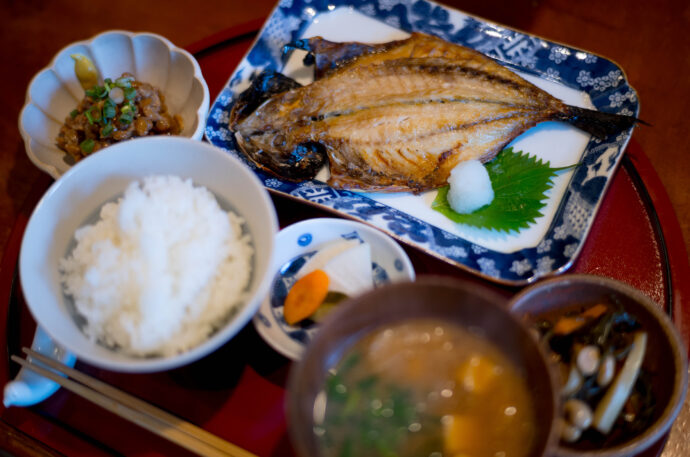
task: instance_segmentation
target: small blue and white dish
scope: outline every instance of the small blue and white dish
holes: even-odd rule
[[[270,346],[283,355],[293,360],[299,360],[305,347],[318,330],[318,325],[309,319],[295,325],[290,325],[285,322],[283,315],[283,303],[288,291],[297,279],[297,273],[304,264],[322,248],[340,240],[351,240],[356,239],[369,244],[371,248],[372,275],[375,288],[390,283],[415,280],[415,274],[412,264],[405,252],[393,239],[381,231],[362,223],[343,219],[329,218],[316,218],[299,222],[284,228],[277,234],[272,269],[275,273],[268,295],[261,305],[253,320],[256,330]]]

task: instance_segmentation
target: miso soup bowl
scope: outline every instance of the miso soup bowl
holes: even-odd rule
[[[328,317],[322,328],[308,346],[301,361],[294,366],[289,374],[287,403],[290,436],[300,457],[316,457],[322,455],[314,430],[315,416],[322,407],[317,401],[329,371],[358,340],[374,331],[394,324],[417,319],[438,319],[468,329],[486,338],[506,356],[526,378],[535,412],[537,425],[537,435],[529,457],[547,455],[557,439],[553,424],[557,410],[556,383],[544,354],[525,326],[507,310],[505,300],[497,294],[474,283],[439,277],[424,277],[414,282],[398,283],[379,288],[344,303]]]
[[[592,448],[573,447],[560,443],[553,452],[560,457],[623,457],[637,455],[646,450],[650,451],[650,455],[657,455],[665,436],[681,409],[686,393],[687,379],[687,350],[670,318],[657,303],[633,287],[615,280],[592,275],[577,274],[545,280],[525,289],[514,297],[509,304],[512,311],[527,324],[546,317],[555,317],[571,310],[599,303],[623,306],[628,313],[634,316],[648,335],[647,346],[642,368],[653,374],[651,388],[656,400],[653,422],[641,433],[613,446]]]

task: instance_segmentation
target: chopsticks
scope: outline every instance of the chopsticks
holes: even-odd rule
[[[25,347],[23,351],[28,355],[27,360],[12,354],[11,359],[17,363],[55,382],[74,393],[121,417],[130,421],[199,455],[213,457],[257,457],[257,456],[198,427],[114,387]],[[32,358],[50,368],[71,378],[64,377],[35,363]]]

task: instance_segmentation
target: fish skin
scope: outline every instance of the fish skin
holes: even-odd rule
[[[451,171],[460,161],[475,159],[485,162],[492,159],[507,143],[536,124],[549,120],[576,121],[587,126],[588,111],[568,106],[482,54],[429,35],[415,33],[408,39],[374,45],[359,43],[332,43],[318,37],[302,41],[301,46],[315,53],[315,81],[311,84],[274,94],[249,115],[231,113],[230,128],[234,130],[240,149],[258,166],[280,177],[297,180],[312,178],[327,154],[330,170],[329,184],[332,188],[387,192],[411,191],[416,193],[444,186]],[[310,145],[310,153],[303,163],[296,151],[304,150],[304,145]]]
[[[319,79],[330,71],[349,65],[362,65],[368,63],[405,58],[420,58],[424,57],[449,59],[478,70],[484,70],[519,83],[526,83],[523,79],[513,72],[478,51],[443,40],[438,37],[414,31],[409,38],[405,39],[376,44],[371,44],[356,42],[332,42],[317,36],[304,40],[297,46],[288,46],[307,50],[315,55],[315,79]]]

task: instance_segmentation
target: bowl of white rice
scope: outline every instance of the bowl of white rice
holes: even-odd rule
[[[151,137],[114,145],[79,162],[49,188],[30,218],[22,241],[19,270],[26,302],[37,323],[52,339],[86,363],[114,371],[145,372],[168,370],[198,360],[226,343],[251,319],[267,292],[277,220],[272,202],[255,174],[238,159],[211,145],[179,137]]]

